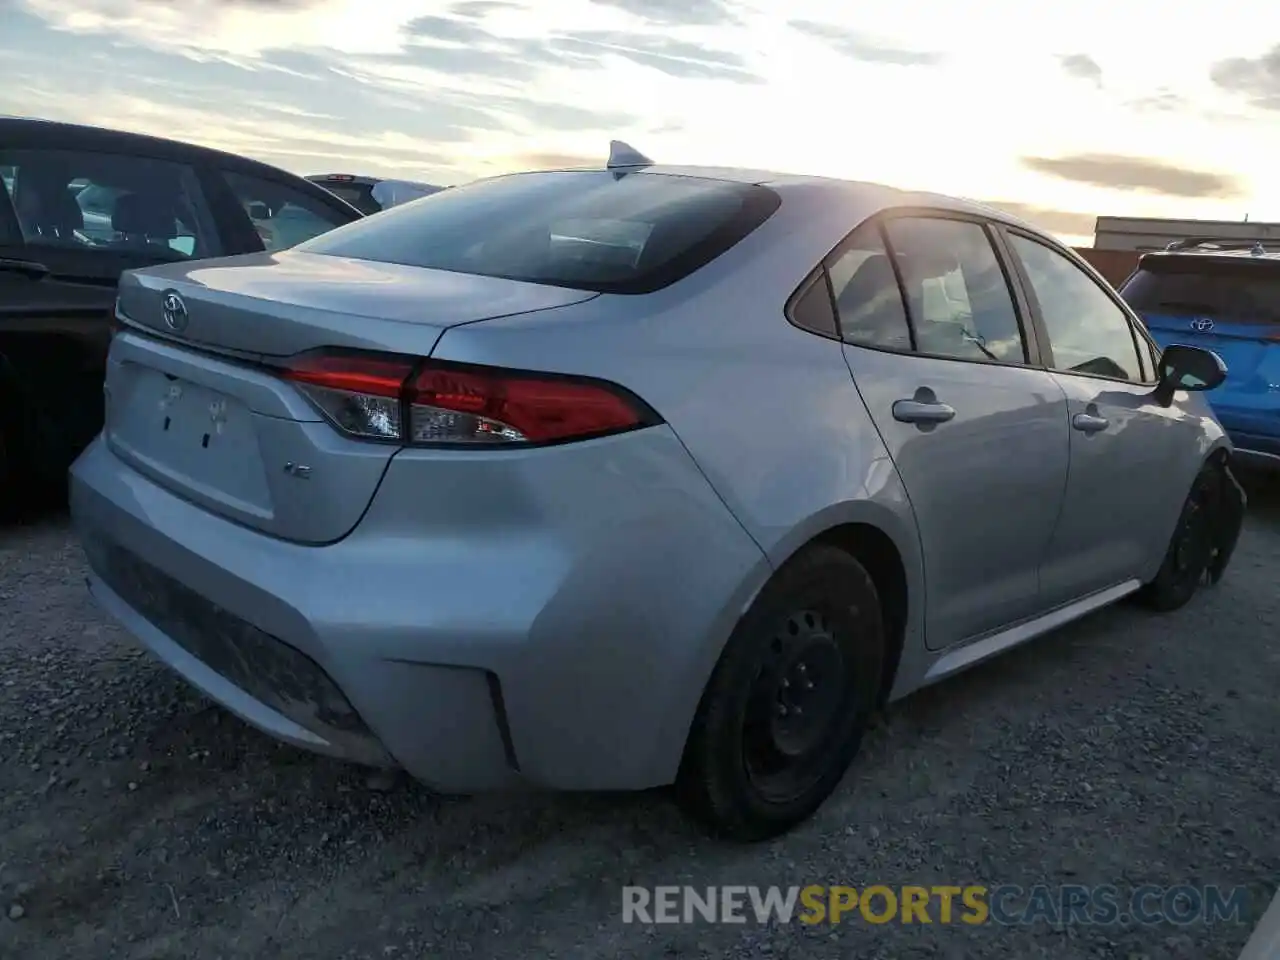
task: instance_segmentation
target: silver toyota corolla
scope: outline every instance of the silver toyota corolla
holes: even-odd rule
[[[745,840],[775,835],[809,816],[839,784],[875,708],[1130,594],[1168,611],[1223,574],[1239,531],[1245,500],[1229,469],[1230,446],[1201,395],[1225,376],[1215,354],[1177,345],[1160,352],[1134,315],[1079,257],[1035,228],[979,204],[860,183],[747,171],[656,166],[623,150],[619,162],[597,169],[506,175],[436,194],[280,252],[141,270],[123,278],[109,363],[106,428],[73,467],[73,507],[98,601],[174,671],[253,725],[289,743],[365,763],[400,768],[441,791],[465,793],[526,784],[559,789],[637,789],[674,783],[685,806],[717,833]]]

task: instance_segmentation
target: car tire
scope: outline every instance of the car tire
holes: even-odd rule
[[[1171,612],[1187,604],[1207,578],[1214,557],[1217,513],[1220,497],[1220,486],[1224,480],[1219,466],[1214,462],[1202,467],[1185,500],[1162,564],[1155,577],[1135,595],[1139,603],[1156,612]]]
[[[878,698],[885,648],[884,618],[875,585],[865,568],[846,551],[821,544],[805,549],[774,574],[736,626],[706,687],[690,732],[675,789],[682,808],[715,836],[748,843],[779,836],[811,816],[834,791],[857,752]]]

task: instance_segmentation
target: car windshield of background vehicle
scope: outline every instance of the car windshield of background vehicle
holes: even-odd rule
[[[304,252],[430,268],[602,292],[630,294],[651,292],[683,278],[725,252],[767,219],[781,203],[776,193],[759,185],[648,173],[563,171],[509,175],[443,191],[424,202],[399,206],[300,247]]]
[[[222,253],[217,233],[194,171],[185,165],[137,156],[61,150],[0,150],[0,177],[11,200],[24,241],[29,245],[140,254],[162,260],[216,256]]]
[[[1124,299],[1138,312],[1179,316],[1207,316],[1215,319],[1267,324],[1280,324],[1280,262],[1269,261],[1224,262],[1211,260],[1206,257],[1161,257],[1150,258],[1156,262],[1139,270],[1124,286],[1121,292]]]

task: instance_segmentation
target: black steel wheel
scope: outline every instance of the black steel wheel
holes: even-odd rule
[[[683,806],[715,834],[738,840],[763,840],[782,833],[810,816],[835,789],[855,754],[879,693],[885,641],[880,602],[871,577],[856,559],[835,547],[815,546],[804,551],[776,573],[739,623],[709,681],[691,731],[677,786]]]

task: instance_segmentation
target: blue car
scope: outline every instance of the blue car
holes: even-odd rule
[[[1228,373],[1225,383],[1204,395],[1236,447],[1237,460],[1280,470],[1280,250],[1267,251],[1261,244],[1188,240],[1174,243],[1165,251],[1143,254],[1134,273],[1121,285],[1121,295],[1140,316],[1161,348],[1177,342],[1212,349],[1226,362]]]

